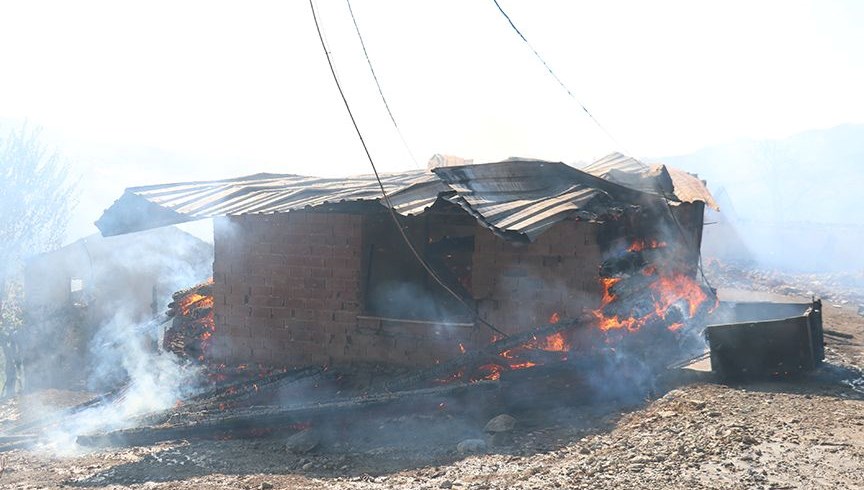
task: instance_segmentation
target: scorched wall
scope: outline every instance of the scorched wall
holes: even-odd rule
[[[364,311],[364,293],[369,244],[381,239],[374,225],[381,218],[368,214],[342,214],[296,211],[285,214],[235,216],[215,220],[214,305],[216,327],[211,346],[211,357],[234,363],[259,362],[271,365],[291,366],[359,362],[382,362],[401,365],[428,366],[459,354],[461,344],[469,350],[489,341],[490,331],[482,326],[456,322],[405,320],[375,316]],[[478,224],[474,228],[474,249],[471,255],[471,292],[480,316],[510,334],[544,325],[555,312],[563,318],[579,316],[584,308],[596,308],[601,296],[597,273],[602,258],[596,232],[600,225],[567,220],[552,227],[531,244],[517,245],[503,240]],[[440,226],[434,218],[425,224],[435,230]]]
[[[598,244],[598,231],[601,225],[582,221],[566,220],[555,225],[531,243],[522,245],[504,241],[484,228],[479,228],[475,238],[475,250],[473,260],[473,291],[480,315],[500,329],[510,334],[545,325],[556,312],[560,318],[574,318],[581,315],[583,308],[592,309],[598,307],[602,294],[598,274],[602,258],[601,248]]]

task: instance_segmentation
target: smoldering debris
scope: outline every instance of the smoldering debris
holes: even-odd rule
[[[114,318],[97,332],[90,345],[90,351],[95,361],[89,381],[92,390],[104,394],[88,402],[58,413],[51,407],[34,408],[45,415],[33,417],[38,421],[22,427],[14,427],[7,432],[28,431],[36,435],[31,444],[39,450],[61,455],[74,453],[82,449],[75,442],[78,435],[96,431],[115,430],[130,426],[139,415],[166,409],[197,390],[200,383],[200,367],[187,363],[183,363],[174,355],[153,348],[156,332],[128,320],[122,312],[117,312]]]

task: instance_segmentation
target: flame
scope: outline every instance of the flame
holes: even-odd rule
[[[665,247],[666,243],[661,241],[653,240],[646,240],[638,240],[633,242],[627,250],[629,252],[636,252],[641,251],[647,249],[653,249]]]
[[[487,364],[482,366],[477,369],[482,374],[480,378],[486,380],[491,380],[495,381],[500,379],[503,368],[496,364]]]
[[[628,277],[600,277],[602,295],[599,308],[591,312],[596,320],[596,327],[602,331],[636,332],[648,324],[664,324],[667,331],[677,332],[686,326],[689,320],[697,316],[710,296],[695,278],[678,270],[670,263],[668,267],[649,264],[642,267],[636,279],[647,284],[637,290],[640,300],[647,301],[648,311],[638,313],[642,316],[620,317],[616,315],[607,316],[604,312],[614,302],[628,299],[616,296],[614,287]],[[548,361],[566,361],[573,348],[576,337],[568,329],[545,335],[536,335],[521,345],[498,353],[492,361],[469,372],[460,370],[437,382],[445,383],[456,381],[499,380],[505,372],[534,367]],[[639,240],[632,243],[626,251],[633,252],[666,247],[666,243],[655,240]],[[561,315],[556,311],[549,316],[548,323],[554,326],[562,321]],[[462,343],[457,345],[463,354],[467,351]],[[615,341],[615,336],[606,336],[606,342]],[[494,335],[491,340],[493,344],[501,339]],[[670,311],[676,311],[676,316],[669,316]],[[714,309],[718,301],[714,298]]]
[[[603,291],[601,299],[601,303],[600,307],[601,309],[612,302],[616,298],[611,292],[611,288],[616,284],[622,280],[622,278],[611,277],[613,278],[601,278],[600,280]]]
[[[181,317],[185,317],[192,325],[192,331],[197,338],[199,348],[201,353],[197,358],[200,362],[205,362],[212,337],[216,329],[213,309],[214,303],[214,296],[201,294],[202,288],[213,284],[213,279],[211,278],[206,282],[196,287],[195,290],[178,299],[176,309]]]
[[[655,306],[656,312],[659,314],[664,312],[676,302],[683,299],[689,304],[689,317],[695,316],[698,311],[699,307],[708,297],[695,280],[683,274],[678,274],[671,277],[660,277],[659,280],[651,284],[650,288],[657,293],[661,299]]]
[[[622,330],[636,332],[649,322],[666,319],[671,307],[682,302],[686,304],[688,318],[694,318],[703,304],[708,300],[708,296],[697,280],[684,273],[660,271],[655,265],[647,265],[640,272],[647,278],[657,277],[648,285],[653,303],[653,310],[640,317],[628,317],[622,318],[617,315],[604,315],[605,308],[619,298],[611,291],[614,286],[624,279],[620,277],[601,278],[602,296],[599,308],[591,312],[597,321],[597,326],[601,331]],[[631,253],[647,249],[665,247],[667,243],[654,240],[642,240],[634,242],[628,249]],[[672,332],[676,332],[684,326],[684,322],[674,322],[665,327]],[[717,303],[715,298],[715,308]]]
[[[541,350],[556,352],[565,352],[569,350],[569,346],[562,331],[546,337],[538,346]]]
[[[668,326],[667,329],[668,330],[672,332],[676,332],[677,331],[684,326],[684,322],[677,322]]]

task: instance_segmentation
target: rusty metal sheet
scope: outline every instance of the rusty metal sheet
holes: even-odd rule
[[[704,183],[697,177],[682,170],[660,164],[649,166],[631,157],[618,153],[612,153],[583,167],[582,170],[598,177],[647,193],[653,193],[669,197],[685,203],[702,202],[715,210],[719,210],[716,202]]]
[[[703,202],[712,209],[719,211],[719,207],[704,182],[695,176],[682,170],[663,165],[671,178],[675,197],[682,202]]]

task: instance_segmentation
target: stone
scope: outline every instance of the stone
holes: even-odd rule
[[[704,409],[707,405],[706,401],[702,400],[694,399],[689,400],[689,402],[692,407],[698,410]]]
[[[487,445],[485,441],[481,439],[465,439],[457,444],[457,452],[462,455],[467,454],[473,454],[484,453],[487,449]]]
[[[491,436],[490,441],[491,445],[499,447],[504,446],[510,446],[514,444],[514,440],[513,436],[511,432],[494,432]]]
[[[497,433],[504,432],[510,432],[515,428],[517,421],[514,417],[506,414],[501,414],[489,420],[484,428],[485,432]]]
[[[258,489],[261,490],[269,490],[273,489],[273,484],[272,484],[268,482],[263,482],[259,485]]]
[[[320,443],[320,436],[317,431],[311,429],[307,429],[290,436],[286,441],[285,448],[288,452],[296,454],[305,454],[314,450]]]
[[[453,485],[451,481],[449,480],[444,480],[439,484],[439,488],[444,489],[448,489],[452,488]]]

